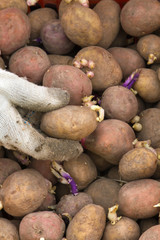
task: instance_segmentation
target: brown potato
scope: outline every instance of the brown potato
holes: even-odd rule
[[[95,204],[89,204],[85,206],[74,216],[74,217],[69,224],[66,232],[66,236],[67,240],[76,240],[74,239],[82,240],[86,239],[99,240],[101,239],[105,226],[106,220],[106,215],[103,207],[100,206]]]
[[[70,56],[66,56],[54,54],[48,54],[49,59],[51,63],[51,65],[72,65],[73,59],[74,58]]]
[[[153,179],[160,179],[160,148],[156,148],[155,150],[157,154],[157,166],[156,170],[152,176]]]
[[[149,34],[147,35],[142,37],[138,40],[137,45],[137,49],[141,56],[146,60],[147,60],[147,64],[153,64],[154,62],[156,63],[160,63],[160,51],[159,53],[160,45],[160,37],[154,34]]]
[[[5,69],[6,68],[5,63],[2,57],[0,57],[0,68]]]
[[[90,8],[85,7],[78,3],[73,3],[70,7],[66,9],[61,18],[61,23],[64,31],[68,38],[74,43],[79,46],[84,47],[95,45],[101,40],[102,36],[102,25],[99,16]]]
[[[133,72],[138,68],[144,68],[145,66],[145,62],[143,58],[141,56],[136,50],[124,47],[114,47],[107,49],[113,56],[119,64],[122,70],[124,80],[125,79]]]
[[[97,170],[95,165],[90,158],[86,153],[82,153],[78,158],[69,160],[70,161],[64,161],[63,165],[65,170],[69,173],[76,183],[79,190],[81,190],[85,188],[92,182],[97,178]]]
[[[108,48],[115,39],[118,34],[120,27],[120,8],[119,4],[115,1],[114,0],[110,0],[106,1],[107,0],[102,0],[98,2],[93,9],[98,15],[102,24],[102,28],[103,32],[101,40],[97,43],[97,45],[106,49]]]
[[[58,18],[58,14],[57,13],[54,9],[46,7],[44,8],[40,8],[30,12],[28,15],[29,20],[31,25],[31,31],[30,40],[33,40],[39,37],[40,37],[40,32],[43,25],[48,22],[54,19],[56,19]]]
[[[142,179],[140,180],[135,180],[125,184],[121,188],[119,192],[118,201],[120,214],[127,217],[134,219],[143,219],[152,217],[158,214],[160,208],[152,207],[160,202],[160,182],[157,181],[152,179]]]
[[[60,20],[63,14],[66,10],[66,9],[76,2],[78,4],[79,3],[80,4],[78,0],[72,0],[72,1],[68,3],[64,0],[61,0],[59,4],[58,13],[58,14]]]
[[[109,222],[107,223],[103,236],[102,240],[116,240],[114,239],[123,240],[125,239],[130,240],[138,240],[138,239],[140,235],[140,229],[138,224],[132,219],[126,217],[122,217],[115,225],[113,225]]]
[[[141,234],[145,232],[147,230],[153,226],[158,225],[158,223],[157,216],[155,217],[144,219],[139,220],[139,225]]]
[[[109,169],[106,175],[106,177],[111,179],[121,181],[122,178],[121,177],[119,173],[119,171],[118,164],[117,166],[113,166],[113,167]]]
[[[68,105],[60,109],[49,112],[44,114],[42,118],[40,127],[42,131],[46,133],[47,135],[52,137],[59,138],[75,140],[80,140],[84,138],[90,134],[96,129],[97,125],[98,124],[96,119],[97,115],[97,113],[89,108],[90,107],[82,106]],[[65,117],[65,122],[64,119],[64,115]]]
[[[102,157],[112,164],[117,165],[123,155],[124,154],[130,150],[134,148],[133,147],[132,141],[133,142],[135,138],[135,134],[132,128],[126,123],[120,120],[114,119],[108,119],[101,122],[100,122],[94,132],[89,135],[85,140],[85,148],[90,151]]]
[[[123,155],[119,163],[119,173],[123,180],[130,181],[136,180],[144,178],[148,178],[152,176],[154,173],[157,167],[157,159],[158,161],[156,154],[154,153],[150,150],[146,148],[142,147],[140,148],[135,148],[129,151]]]
[[[27,3],[25,0],[8,0],[4,1],[0,1],[0,10],[7,8],[14,7],[21,9],[24,13],[27,13],[28,12],[28,8]]]
[[[117,119],[121,120],[125,122],[128,122],[137,114],[138,110],[138,102],[136,96],[128,89],[122,86],[113,86],[108,88],[103,92],[101,102],[101,107],[104,109],[105,113],[105,117],[108,119]]]
[[[2,205],[4,209],[9,215],[14,216],[21,217],[37,209],[42,203],[47,195],[48,189],[45,178],[37,171],[33,169],[23,169],[25,170],[20,170],[13,173],[7,177],[3,183],[2,187],[0,191],[0,196],[2,200]]]
[[[160,24],[160,6],[159,1],[155,0],[131,0],[126,3],[121,11],[120,20],[121,20],[121,24],[126,33],[127,33],[132,36],[138,37],[151,33],[159,28]]]
[[[80,59],[92,60],[95,64],[95,68],[92,70],[94,74],[94,78],[93,76],[92,81],[93,90],[96,91],[103,91],[110,86],[118,85],[121,82],[122,78],[122,71],[118,63],[113,57],[111,53],[110,53],[105,49],[101,47],[95,46],[91,46],[82,49],[77,53],[74,59],[73,64],[75,60],[76,61],[80,62],[82,60]],[[86,71],[90,70],[86,67],[85,67],[81,69],[86,72]]]
[[[103,177],[101,178],[96,180],[89,185],[84,191],[92,197],[94,205],[95,204],[97,204],[101,206],[105,209],[106,213],[108,213],[108,209],[118,203],[118,194],[121,187],[120,186],[116,181]]]
[[[153,226],[151,227],[147,230],[140,236],[139,240],[158,240],[160,237],[160,225],[155,225],[157,226]]]
[[[9,240],[19,240],[19,236],[18,231],[15,225],[9,220],[5,218],[1,218],[0,216],[0,224],[1,228],[0,233],[0,239]]]

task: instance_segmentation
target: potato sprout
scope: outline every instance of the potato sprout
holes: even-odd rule
[[[117,213],[116,213],[118,209],[119,205],[117,203],[116,205],[112,206],[114,207],[108,208],[108,218],[112,225],[115,225],[122,217],[123,216],[117,217]]]

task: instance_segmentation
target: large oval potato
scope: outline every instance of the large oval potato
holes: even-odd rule
[[[90,8],[85,7],[80,4],[76,3],[72,4],[70,7],[66,9],[61,18],[61,24],[67,37],[74,43],[82,47],[90,46],[95,45],[101,40],[102,36],[102,25],[99,17],[97,13],[96,13]]]
[[[90,107],[82,106],[69,105],[59,109],[46,113],[42,116],[40,128],[44,132],[49,136],[59,138],[76,140],[80,140],[84,138],[90,134],[96,129],[97,125],[98,124],[96,119],[97,115],[97,113],[89,108]]]
[[[135,180],[128,183],[127,183],[121,187],[118,198],[119,210],[122,215],[133,219],[140,219],[149,218],[154,216],[159,213],[159,208],[153,206],[159,203],[160,201],[160,182],[152,179],[142,179],[140,180]]]
[[[66,236],[67,240],[82,240],[86,239],[99,240],[101,239],[105,226],[106,220],[106,216],[104,208],[98,205],[94,204],[89,204],[85,206],[74,216],[74,217],[69,224],[66,232]]]

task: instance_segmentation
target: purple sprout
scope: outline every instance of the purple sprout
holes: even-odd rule
[[[142,70],[137,70],[131,74],[125,81],[122,85],[124,87],[128,88],[128,89],[132,88],[133,84],[137,81],[140,74],[140,71]]]
[[[42,39],[39,37],[33,40],[34,41],[40,44],[42,43]]]
[[[78,193],[77,185],[76,184],[72,177],[69,175],[70,174],[64,171],[62,172],[61,173],[62,177],[63,177],[67,180],[71,187],[71,191],[73,195],[77,195]]]

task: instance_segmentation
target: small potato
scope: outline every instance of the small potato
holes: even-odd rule
[[[119,169],[118,166],[115,166],[111,167],[108,171],[106,175],[107,178],[115,180],[119,180],[120,181],[122,179],[119,173]]]
[[[151,33],[159,28],[160,24],[160,5],[159,1],[155,0],[129,0],[124,6],[121,12],[120,18],[122,27],[126,33],[132,36],[137,37],[138,37]]]
[[[128,44],[128,37],[126,33],[120,25],[120,29],[115,39],[110,46],[110,48],[113,47],[124,47],[128,46],[129,42]]]
[[[89,46],[91,47],[86,47],[80,50],[75,56],[73,63],[76,61],[80,62],[83,59],[90,60],[94,62],[95,63],[95,67],[93,69],[89,69],[87,66],[81,69],[85,72],[90,70],[94,73],[94,77],[92,79],[92,83],[93,89],[94,91],[98,91],[100,92],[111,86],[117,85],[121,82],[122,78],[122,71],[118,63],[114,58],[111,53],[110,53],[105,49],[101,47],[95,46]]]
[[[93,203],[93,201],[90,195],[84,192],[79,192],[78,194],[74,196],[73,194],[68,194],[63,196],[57,204],[56,207],[56,213],[58,214],[62,214],[66,213],[70,215],[72,217],[74,217],[76,213],[80,211],[85,205]]]
[[[35,39],[40,37],[40,32],[44,24],[45,24],[50,21],[58,18],[58,14],[57,13],[54,9],[46,7],[42,8],[36,9],[32,11],[28,14],[28,17],[31,25],[31,29],[30,40],[35,40]]]
[[[107,49],[113,56],[119,64],[122,70],[124,80],[125,79],[133,72],[138,68],[145,68],[145,62],[141,55],[136,51],[136,50],[124,47],[114,47]]]
[[[8,55],[12,54],[12,53],[25,45],[29,39],[30,35],[31,28],[30,23],[28,17],[23,11],[18,8],[12,7],[11,7],[0,10],[0,46],[1,54],[4,55]]]
[[[64,222],[57,214],[50,211],[43,211],[41,212],[35,212],[28,214],[22,218],[21,223],[20,221],[19,231],[20,239],[23,240],[29,240],[33,239],[37,240],[40,239],[57,240],[61,240],[63,237],[65,229],[65,225]]]
[[[50,66],[51,64],[47,55],[45,51],[38,47],[31,46],[27,46],[18,50],[11,55],[9,62],[9,70],[14,73],[21,77],[26,77],[28,81],[32,82],[36,84],[41,84],[43,77],[44,74]]]
[[[111,119],[117,119],[121,120],[125,122],[128,122],[137,114],[138,110],[138,103],[135,95],[128,89],[122,86],[113,86],[108,88],[103,92],[101,102],[101,106],[104,110],[105,112],[105,117]]]
[[[102,0],[98,2],[93,9],[98,15],[102,24],[103,33],[102,36],[101,40],[97,43],[97,45],[106,49],[108,48],[115,39],[118,34],[120,27],[120,7],[118,3],[116,1],[110,0],[108,1]]]
[[[81,105],[82,103],[82,98],[88,96],[92,95],[92,83],[91,81],[83,71],[79,69],[72,66],[66,65],[54,65],[49,68],[45,73],[43,77],[43,86],[61,88],[68,91],[70,95],[70,100],[69,104],[72,105]]]
[[[134,219],[144,219],[152,217],[158,214],[160,208],[154,207],[152,207],[160,202],[160,182],[157,181],[152,179],[142,179],[140,180],[135,180],[125,184],[121,188],[119,192],[118,201],[120,214],[127,217]]]
[[[132,141],[133,142],[135,138],[135,134],[132,128],[128,124],[123,121],[115,119],[108,119],[101,122],[100,122],[94,132],[87,136],[85,140],[85,148],[90,151],[102,157],[108,162],[117,166],[120,160],[123,155],[124,154],[130,150],[134,148],[133,147]]]
[[[78,158],[69,160],[70,161],[64,161],[63,165],[65,170],[69,173],[76,183],[79,190],[81,190],[85,188],[92,182],[97,178],[97,170],[95,165],[90,158],[86,153],[82,153]]]
[[[146,60],[147,60],[147,64],[153,64],[154,62],[156,63],[160,63],[160,51],[159,53],[160,45],[160,37],[154,34],[149,34],[147,35],[142,37],[138,40],[137,45],[137,49],[141,56]]]
[[[68,54],[73,49],[75,45],[66,35],[62,27],[61,22],[59,19],[54,19],[54,20],[47,22],[49,23],[44,24],[42,28],[41,29],[40,35],[43,45],[45,49],[48,53],[57,54]]]
[[[51,63],[51,65],[72,65],[73,59],[74,58],[70,56],[66,56],[54,54],[48,54],[49,59]]]
[[[56,199],[54,194],[49,192],[48,192],[46,197],[40,206],[36,211],[48,211],[53,208],[55,207],[56,203]]]
[[[95,204],[97,204],[101,206],[105,209],[106,213],[108,213],[108,209],[118,203],[118,194],[121,187],[120,186],[117,182],[111,179],[105,178],[104,177],[99,179],[98,179],[91,183],[84,191],[92,197],[94,205]]]
[[[0,10],[7,8],[14,7],[21,9],[23,12],[27,14],[28,10],[27,2],[24,0],[7,0],[5,1],[0,1]]]
[[[156,240],[160,239],[160,225],[155,225],[157,226],[153,226],[151,227],[147,230],[140,236],[139,240]]]
[[[83,137],[84,138],[90,134],[96,129],[97,125],[98,124],[96,119],[97,115],[95,111],[91,110],[89,107],[81,106],[68,105],[60,109],[49,112],[44,114],[41,121],[40,129],[44,132],[49,136],[57,138],[69,139],[74,140],[78,140],[80,141]],[[65,117],[65,122],[64,119],[64,115]]]
[[[116,240],[114,239],[122,240],[126,240],[124,239],[131,240],[138,240],[138,239],[140,236],[140,230],[139,226],[135,221],[131,219],[126,217],[122,217],[115,225],[110,224],[112,223],[107,223],[103,236],[102,240]]]
[[[102,36],[102,25],[99,17],[97,13],[96,13],[90,8],[85,7],[78,3],[73,3],[70,7],[66,9],[61,18],[61,24],[65,33],[67,36],[73,43],[82,47],[92,46],[95,45],[101,40]]]
[[[85,206],[74,216],[74,217],[69,224],[67,228],[66,235],[67,240],[82,240],[86,239],[99,240],[101,239],[105,226],[106,222],[106,216],[104,208],[98,205],[94,204],[89,204]]]
[[[155,103],[160,100],[160,82],[158,78],[157,74],[154,70],[146,68],[141,68],[141,71],[139,76],[137,80],[134,84],[133,86],[134,90],[136,90],[141,98],[146,102],[149,103]]]
[[[0,239],[3,240],[3,239],[6,240],[17,240],[21,239],[19,237],[18,231],[15,225],[9,220],[5,218],[0,217]]]

